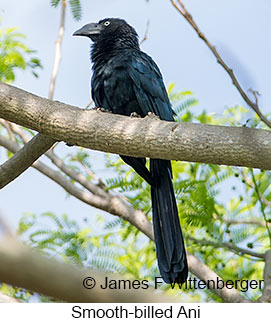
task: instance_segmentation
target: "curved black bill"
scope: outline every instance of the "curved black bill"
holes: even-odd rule
[[[73,36],[84,36],[92,38],[90,37],[92,36],[99,35],[101,31],[101,26],[97,23],[92,23],[84,25],[84,26],[73,33]]]

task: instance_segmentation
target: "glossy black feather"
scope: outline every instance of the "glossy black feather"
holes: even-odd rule
[[[97,24],[87,25],[83,32],[84,37],[86,28],[95,28],[100,31],[99,35],[95,34],[88,36],[95,42],[92,46],[91,57],[93,62],[92,97],[96,105],[117,114],[130,116],[134,112],[143,117],[152,112],[163,120],[172,121],[174,113],[171,107],[161,74],[158,67],[151,57],[140,50],[135,30],[122,19],[103,19]],[[121,156],[124,161],[135,169],[151,186],[152,207],[155,242],[159,269],[164,280],[168,283],[185,281],[188,273],[186,255],[172,182],[171,161],[150,159],[150,171],[145,167],[146,159],[127,156]]]
[[[151,186],[151,191],[153,210],[153,222],[154,228],[156,249],[159,269],[164,280],[168,283],[176,282],[181,283],[185,281],[188,274],[188,270],[184,243],[179,221],[177,206],[172,183],[171,164],[169,160],[151,159],[150,162],[150,169],[152,177],[154,181],[154,186]]]

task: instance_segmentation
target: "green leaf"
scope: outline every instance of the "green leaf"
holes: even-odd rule
[[[17,28],[7,28],[5,29],[0,29],[0,81],[7,83],[12,83],[15,79],[15,72],[19,69],[24,70],[29,69],[35,77],[38,77],[36,70],[43,67],[42,66],[39,59],[32,57],[32,54],[36,52],[30,49],[21,41],[27,37],[21,33],[17,32]]]
[[[78,21],[81,19],[82,15],[82,10],[80,0],[70,0],[69,3],[71,7],[72,14],[74,19]]]
[[[53,7],[57,7],[62,0],[50,0],[52,8]]]

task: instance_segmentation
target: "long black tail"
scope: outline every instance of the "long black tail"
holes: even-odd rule
[[[120,156],[124,162],[131,166],[141,177],[145,179],[149,185],[153,185],[151,175],[149,171],[146,167],[146,158],[143,157],[139,158],[121,155]]]
[[[178,213],[174,191],[172,181],[171,162],[167,160],[154,159],[150,159],[150,172],[152,176],[152,180],[155,185],[151,187],[152,205],[154,232],[158,265],[161,275],[166,283],[174,283],[172,282],[182,283],[186,281],[188,273],[188,269],[184,243],[178,215]]]

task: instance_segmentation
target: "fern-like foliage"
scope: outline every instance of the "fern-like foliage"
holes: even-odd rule
[[[62,0],[50,0],[51,6],[53,7],[57,7]]]
[[[71,8],[72,14],[74,19],[78,21],[81,19],[82,15],[82,9],[81,5],[80,0],[70,0],[69,3]]]
[[[30,49],[24,42],[26,36],[18,31],[17,28],[8,28],[4,29],[0,29],[0,82],[10,83],[15,80],[15,74],[16,70],[30,70],[35,77],[38,77],[37,70],[43,68],[39,59],[32,55],[36,52]]]
[[[71,9],[72,15],[75,20],[78,21],[81,19],[82,15],[82,9],[80,0],[69,0],[69,4]],[[59,6],[58,5],[63,1],[67,1],[65,0],[50,0],[51,6],[55,8]]]

